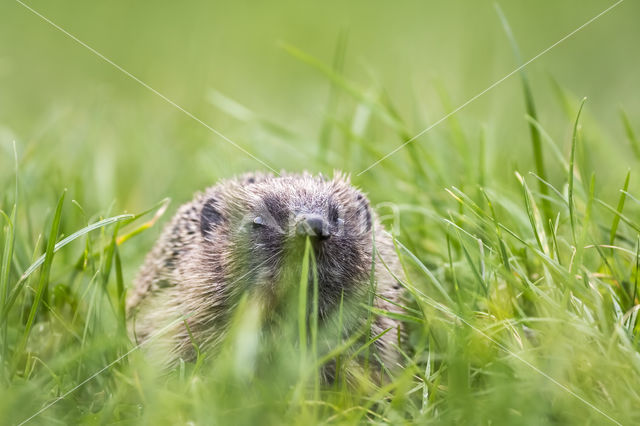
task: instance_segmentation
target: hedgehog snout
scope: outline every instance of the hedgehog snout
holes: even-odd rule
[[[296,217],[295,224],[295,231],[297,235],[313,237],[323,240],[328,239],[331,235],[329,224],[321,215],[315,214],[300,214]]]

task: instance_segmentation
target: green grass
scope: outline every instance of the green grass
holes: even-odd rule
[[[639,424],[640,333],[638,289],[640,250],[639,106],[630,91],[615,80],[635,81],[633,57],[614,71],[616,79],[601,79],[600,61],[586,66],[577,50],[594,55],[615,55],[588,33],[625,25],[636,8],[590,27],[542,64],[531,64],[519,83],[514,77],[362,175],[357,174],[511,69],[554,40],[522,37],[532,12],[556,39],[603,8],[600,3],[578,20],[575,5],[555,6],[559,22],[545,22],[546,10],[507,7],[497,15],[487,1],[460,9],[433,6],[428,28],[409,11],[381,10],[356,23],[325,31],[321,50],[305,36],[316,20],[328,25],[338,12],[323,10],[306,19],[290,5],[289,33],[273,35],[270,10],[248,11],[236,5],[222,26],[237,36],[223,57],[238,46],[249,50],[244,66],[222,67],[207,55],[181,56],[192,45],[185,43],[172,50],[172,39],[183,40],[193,22],[194,40],[213,39],[218,28],[198,21],[198,14],[160,6],[153,18],[133,9],[123,16],[129,24],[162,47],[144,56],[149,66],[127,53],[141,47],[135,37],[117,38],[38,5],[46,15],[172,99],[274,167],[331,174],[335,168],[351,172],[353,182],[367,192],[379,216],[393,236],[405,273],[402,315],[369,308],[370,314],[390,315],[402,322],[405,333],[398,345],[404,366],[391,381],[374,384],[364,378],[353,387],[344,374],[330,386],[321,385],[317,366],[329,360],[348,367],[355,357],[375,357],[365,331],[349,338],[323,328],[316,322],[318,289],[311,246],[306,244],[294,293],[275,328],[257,301],[243,297],[214,360],[193,341],[197,357],[163,374],[126,333],[125,300],[137,268],[171,214],[195,192],[223,177],[262,167],[56,32],[18,9],[8,11],[32,29],[21,43],[55,65],[47,87],[31,74],[39,65],[9,46],[0,47],[0,85],[8,95],[0,103],[0,424],[65,424],[453,424]],[[467,74],[446,68],[434,77],[421,74],[427,66],[389,71],[387,60],[355,65],[360,55],[376,59],[374,51],[394,52],[384,39],[403,36],[401,46],[420,46],[421,30],[445,44],[443,52],[434,48],[429,64],[455,63],[454,45],[475,61]],[[269,39],[284,73],[261,82],[231,75],[265,63],[262,43],[244,44],[251,31]],[[486,46],[481,36],[443,39],[448,27],[472,25],[476,16],[491,29]],[[4,76],[3,57],[22,65],[23,75]],[[384,30],[384,15],[403,17],[403,29]],[[275,97],[251,92],[272,83]],[[53,59],[38,43],[51,36]],[[346,321],[349,302],[340,305],[338,322]],[[194,64],[220,73],[208,80]],[[346,14],[370,10],[334,5]],[[478,48],[496,60],[476,61]],[[386,268],[385,258],[375,257],[374,268]],[[182,60],[154,62],[156,54]],[[64,63],[80,64],[68,77]],[[373,51],[362,46],[369,38],[376,40]],[[505,71],[491,76],[482,73],[493,67]],[[110,83],[91,92],[96,80]],[[409,73],[422,83],[407,83]],[[87,23],[93,12],[83,11]]]

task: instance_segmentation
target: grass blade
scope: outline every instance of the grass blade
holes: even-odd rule
[[[130,219],[135,216],[131,214],[124,214],[102,220],[90,225],[80,230],[65,238],[55,245],[54,252],[56,252],[73,241],[86,234],[92,231],[102,228],[111,224]],[[21,277],[20,281],[24,280],[40,266],[45,261],[45,257],[43,256],[33,263]]]
[[[4,219],[6,223],[4,230],[4,234],[5,236],[2,260],[0,266],[0,307],[4,307],[9,294],[9,276],[11,269],[11,262],[13,255],[13,251],[15,244],[15,233],[14,226],[16,209],[14,205],[11,217],[7,216],[4,212],[0,210],[0,214]]]
[[[597,198],[593,199],[609,211],[621,219],[625,223],[635,230],[636,232],[640,233],[640,225],[633,222],[633,221],[613,207],[605,202]]]
[[[488,290],[487,286],[482,277],[480,273],[474,264],[470,254],[467,249],[460,235],[458,233],[458,239],[464,255],[467,262],[474,276],[480,285],[484,292],[487,297],[488,295]]]
[[[68,244],[92,231],[99,229],[114,223],[131,219],[136,216],[129,214],[125,214],[102,220],[83,228],[55,244],[53,248],[53,253],[58,251]],[[14,303],[29,276],[41,266],[46,260],[46,254],[40,257],[34,262],[30,266],[21,276],[10,295],[7,303],[4,308],[1,319],[4,320],[7,315],[9,310]]]
[[[4,236],[5,236],[2,260],[0,266],[0,309],[4,309],[9,293],[9,277],[11,269],[11,263],[13,256],[13,252],[15,244],[15,232],[14,227],[16,207],[14,206],[10,219],[4,212],[0,210],[0,215],[5,219],[6,223],[4,230]],[[0,337],[2,341],[2,346],[0,355],[2,360],[6,359],[8,348],[8,341],[7,336],[8,326],[7,321],[2,321],[0,332]]]
[[[126,333],[126,293],[124,285],[124,280],[123,276],[121,259],[118,246],[116,245],[114,249],[116,275],[117,307],[118,316],[122,330]]]
[[[520,182],[523,188],[523,193],[525,204],[527,214],[529,218],[530,224],[540,251],[547,255],[549,254],[546,235],[542,223],[542,219],[534,198],[523,176],[516,172],[516,176]]]
[[[630,178],[630,170],[626,174],[625,182],[623,186],[623,190],[621,191],[620,196],[616,210],[618,214],[614,216],[613,222],[612,222],[609,242],[610,246],[614,244],[617,231],[620,220],[620,216],[624,208],[625,203],[626,199],[626,195],[628,190]]]
[[[500,255],[507,272],[510,273],[511,269],[508,256],[502,234],[494,207],[492,202],[485,190],[481,187],[481,192],[486,200],[488,206],[490,210],[493,223],[495,227],[496,234],[499,244]]]
[[[636,256],[635,273],[634,286],[634,290],[631,301],[632,304],[638,304],[637,298],[638,294],[638,276],[640,272],[640,236],[638,236],[636,244],[636,253],[635,258]]]
[[[436,288],[440,293],[449,303],[454,304],[453,300],[445,289],[442,284],[420,259],[398,240],[394,238],[394,243],[400,248],[408,255],[410,259],[431,281]]]
[[[575,159],[578,133],[579,119],[587,98],[585,96],[581,103],[574,123],[570,157],[569,162],[568,189],[568,198],[570,222],[574,246],[577,244],[577,240],[575,226],[575,220],[574,187],[574,177]]]
[[[298,335],[300,348],[301,358],[303,365],[306,360],[307,334],[307,312],[308,290],[310,263],[310,251],[311,247],[309,239],[306,240],[304,252],[299,285],[298,310]]]
[[[547,176],[545,168],[541,137],[538,127],[534,124],[538,119],[533,95],[526,72],[524,68],[519,71],[525,100],[526,111],[527,115],[534,119],[528,122],[529,127],[534,157],[536,172],[543,180],[547,180]],[[522,59],[517,42],[506,17],[499,5],[495,2],[495,8],[507,37],[511,45],[518,64],[522,65]],[[539,184],[539,192],[543,195],[542,204],[543,214],[546,221],[551,217],[551,207],[549,203],[546,199],[548,196],[548,189],[544,184]]]
[[[14,361],[21,354],[26,346],[31,330],[37,314],[46,288],[49,282],[49,277],[55,251],[55,242],[57,238],[61,221],[62,209],[66,193],[65,189],[57,204],[50,231],[45,254],[43,261],[43,268],[41,273],[34,300],[31,307],[22,337],[20,345],[14,354]]]
[[[123,225],[123,226],[127,225],[157,209],[157,211],[151,219],[132,231],[124,235],[119,236],[117,240],[117,245],[121,245],[129,239],[139,234],[152,227],[163,215],[166,211],[170,202],[170,198],[165,198],[150,208],[136,215],[128,215],[130,216]]]

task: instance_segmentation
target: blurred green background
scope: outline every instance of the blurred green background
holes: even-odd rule
[[[442,223],[454,212],[462,213],[457,223],[485,230],[444,191],[455,186],[478,197],[477,185],[488,187],[499,201],[498,215],[529,242],[533,241],[515,171],[526,177],[539,202],[538,183],[528,173],[535,169],[520,77],[514,75],[383,163],[357,176],[373,162],[515,69],[519,65],[492,1],[435,1],[145,2],[116,1],[98,2],[29,0],[26,4],[277,170],[346,171],[368,193],[374,205],[392,201],[415,211],[429,210],[429,217],[404,217],[399,231],[404,243],[452,289],[451,270],[462,268],[458,276],[474,282],[460,245],[453,248],[458,263],[445,266],[451,233]],[[60,233],[67,235],[100,218],[125,212],[141,212],[166,197],[173,198],[168,216],[194,193],[227,176],[266,168],[21,5],[11,0],[0,3],[0,208],[9,213],[14,200],[13,140],[19,157],[19,208],[16,223],[18,236],[12,280],[28,265],[40,234],[46,235],[57,198],[68,187]],[[628,170],[632,170],[629,194],[638,194],[640,153],[634,151],[620,113],[624,111],[635,134],[640,134],[640,2],[627,0],[526,67],[540,123],[551,141],[543,144],[548,181],[566,195],[567,173],[552,148],[568,159],[573,125],[581,98],[587,97],[577,155],[581,220],[588,204],[588,176],[596,174],[594,194],[614,206]],[[606,0],[528,1],[500,1],[524,60],[531,58],[615,3]],[[120,247],[126,283],[130,284],[138,266],[160,231],[159,226]],[[483,418],[500,420],[491,413],[521,405],[538,394],[528,387],[512,398],[511,380],[496,384],[500,396],[477,408]],[[575,336],[568,329],[558,333],[546,347],[573,366],[574,352],[593,350],[584,339],[563,353],[562,343]],[[611,374],[613,407],[621,410],[639,399],[615,377],[635,377],[622,368]],[[546,273],[538,259],[515,241],[508,248],[535,280]],[[60,283],[84,248],[78,244],[57,256],[53,274]],[[565,261],[573,255],[566,210],[560,204],[560,247]],[[622,245],[633,253],[638,225],[621,223]],[[603,242],[607,242],[611,213],[594,207]],[[586,394],[597,387],[572,369],[567,379]],[[604,419],[586,411],[580,402],[569,397],[562,403],[598,422]],[[5,407],[19,406],[36,384],[26,384]],[[530,387],[552,386],[520,364]],[[476,362],[476,352],[469,350],[469,359],[460,360],[444,350],[438,362]],[[596,274],[605,272],[594,254],[584,262]],[[612,355],[603,351],[591,365],[596,373]],[[527,317],[504,300],[505,317]],[[87,374],[113,358],[105,357],[85,364]],[[587,397],[603,407],[609,401],[604,393]],[[450,347],[468,347],[464,337],[453,336]],[[560,310],[537,313],[567,322]],[[489,272],[498,282],[505,270],[488,265]],[[602,323],[615,323],[610,306],[604,310]],[[640,209],[634,203],[627,215],[634,221]],[[562,368],[551,363],[548,370],[561,376]],[[605,343],[610,331],[604,326],[599,337]],[[473,253],[474,261],[489,253]],[[547,423],[563,422],[552,415]],[[615,362],[627,366],[623,355]],[[83,210],[68,202],[74,198]]]
[[[345,39],[344,74],[363,94],[386,94],[412,136],[511,71],[518,65],[491,1],[454,1],[440,2],[126,2],[31,1],[31,7],[277,169],[360,172],[377,158],[354,149],[348,156],[341,149],[346,137],[332,129],[329,162],[318,162],[318,141],[327,120],[352,129],[360,102],[339,88],[331,101],[331,80],[281,47],[290,44],[331,67],[340,38]],[[21,189],[32,202],[49,206],[65,186],[88,212],[104,211],[115,200],[114,211],[138,211],[169,195],[180,203],[219,178],[263,167],[17,3],[7,1],[0,5],[0,178],[4,185],[13,179],[11,140],[16,141],[23,166]],[[527,67],[537,102],[540,121],[566,152],[571,124],[553,87],[555,82],[573,97],[575,108],[580,97],[588,96],[587,113],[596,117],[603,136],[600,153],[593,156],[604,170],[614,167],[610,176],[621,182],[625,169],[635,166],[618,113],[621,106],[636,123],[640,108],[637,86],[639,75],[640,4],[628,0]],[[511,169],[529,170],[533,164],[520,83],[516,74],[456,115],[471,140],[469,151],[472,156],[483,126],[486,130],[488,180],[515,183]],[[534,56],[612,4],[609,0],[513,2],[501,3],[525,59]],[[357,180],[378,201],[405,199],[399,179],[385,177],[385,167],[375,168]],[[403,142],[396,131],[374,115],[363,132],[367,144],[384,154]],[[455,156],[447,123],[443,123],[415,142],[423,151]],[[214,92],[231,99],[254,114],[241,120],[215,100]],[[287,130],[287,138],[260,125],[263,120]],[[468,177],[454,170],[447,185],[458,185]],[[390,160],[400,165],[409,161],[405,149]],[[49,194],[50,198],[27,196],[37,190]],[[442,187],[429,187],[426,192],[442,192]],[[442,103],[442,92],[447,94],[449,106]]]

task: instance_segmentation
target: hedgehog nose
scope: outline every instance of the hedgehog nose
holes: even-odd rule
[[[327,223],[322,216],[314,214],[303,214],[298,217],[296,228],[297,235],[315,237],[323,240],[329,238],[330,234]]]

